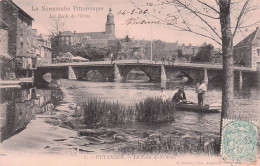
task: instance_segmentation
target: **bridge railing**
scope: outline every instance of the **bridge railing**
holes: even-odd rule
[[[42,62],[37,64],[37,67],[52,66],[57,66],[82,65],[100,65],[119,64],[150,64],[172,66],[184,66],[206,68],[216,68],[220,69],[222,68],[222,64],[218,63],[202,62],[198,62],[180,61],[171,62],[167,61],[161,61],[139,60],[117,60],[113,61],[98,61],[80,62],[73,62],[67,63],[69,62],[62,63],[58,63]],[[252,69],[253,68],[243,66],[239,66],[235,65],[234,68],[238,70],[245,70],[256,71]]]

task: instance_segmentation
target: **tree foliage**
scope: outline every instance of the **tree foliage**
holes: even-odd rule
[[[211,44],[203,43],[203,45],[199,47],[199,50],[196,56],[192,58],[192,62],[211,62],[212,58],[212,56],[211,52],[214,48],[215,47]]]
[[[156,40],[152,42],[152,47],[153,57],[159,60],[164,57],[166,56],[166,50],[165,52],[166,43],[160,40]]]
[[[61,52],[65,53],[70,52],[72,55],[77,56],[78,56],[91,60],[91,61],[104,60],[105,57],[108,57],[108,55],[110,52],[110,50],[106,47],[101,48],[85,46],[75,45],[71,46],[67,45],[63,45],[61,48]]]
[[[178,53],[177,57],[180,59],[184,57],[183,51],[180,49],[178,49]]]

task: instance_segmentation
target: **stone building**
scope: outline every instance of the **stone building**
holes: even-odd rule
[[[14,71],[14,66],[15,62],[13,57],[9,54],[8,53],[8,27],[6,23],[0,20],[0,80],[11,80],[16,78]]]
[[[112,9],[110,7],[109,12],[108,16],[107,14],[107,19],[104,32],[89,32],[77,33],[75,30],[74,32],[68,31],[60,32],[59,36],[58,34],[59,40],[61,45],[77,45],[75,44],[84,45],[88,45],[92,47],[96,47],[105,46],[107,45],[108,40],[114,40],[116,39],[115,32],[115,28],[114,17],[112,13]]]
[[[249,35],[244,39],[234,46],[234,62],[235,64],[243,66],[252,68],[252,69],[260,71],[260,31],[258,27],[257,26],[256,30]]]
[[[51,40],[50,42],[49,38],[44,38],[41,34],[39,35],[38,36],[37,31],[38,30],[34,29],[32,31],[32,52],[36,55],[37,59],[37,64],[51,63],[52,61],[52,57]]]
[[[7,24],[0,20],[0,55],[7,55],[8,53],[8,28]]]
[[[17,61],[16,68],[16,75],[19,77],[31,77],[33,76],[33,72],[36,68],[36,60],[37,60],[32,50],[31,39],[32,41],[32,24],[33,18],[29,15],[12,1],[13,0],[2,0],[0,3],[0,19],[5,22],[8,26],[8,53],[13,56],[16,60]]]

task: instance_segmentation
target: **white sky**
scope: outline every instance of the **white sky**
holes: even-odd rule
[[[191,33],[172,30],[166,26],[162,25],[128,25],[129,26],[124,25],[126,20],[132,17],[136,17],[145,18],[144,16],[136,14],[134,15],[129,14],[123,15],[117,13],[125,10],[131,12],[134,7],[130,0],[63,0],[13,0],[16,4],[34,18],[33,27],[34,29],[38,29],[38,33],[47,34],[49,33],[48,29],[50,29],[50,15],[69,14],[67,15],[76,14],[74,15],[81,14],[90,15],[90,18],[64,18],[63,21],[65,24],[64,30],[67,30],[81,32],[100,32],[105,31],[106,16],[107,16],[110,5],[114,15],[116,27],[116,36],[119,38],[124,38],[128,33],[130,37],[140,40],[142,39],[151,40],[151,38],[154,40],[160,39],[160,40],[168,42],[176,42],[195,45],[199,46],[204,42],[212,43],[214,46],[221,47],[212,41],[207,39],[200,36],[195,35]],[[42,6],[51,7],[62,7],[67,6],[72,10],[73,6],[91,7],[103,7],[103,11],[87,11],[83,12],[69,11],[56,12],[50,11],[42,11]],[[242,35],[237,35],[234,41],[234,44],[238,43],[241,40],[255,29],[255,27]],[[159,13],[159,11],[154,11],[155,15],[162,16],[166,13],[170,11],[167,7],[165,8],[161,8],[162,13]],[[259,10],[254,13],[250,19],[255,20],[260,14]],[[147,2],[157,1],[155,0],[146,1],[142,0],[138,0],[138,5],[144,4]],[[33,11],[32,8],[36,9],[34,8],[38,7],[39,11]],[[140,7],[145,9],[148,7],[140,6]],[[133,2],[137,3],[137,0],[133,0]]]

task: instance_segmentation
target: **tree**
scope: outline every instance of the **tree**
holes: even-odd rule
[[[192,62],[210,62],[212,59],[211,51],[214,49],[214,46],[211,44],[204,43],[203,45],[199,47],[199,50],[196,56],[192,58]]]
[[[91,47],[87,45],[86,46],[74,45],[64,45],[60,48],[60,52],[66,53],[69,52],[73,55],[75,56],[79,56],[90,60],[92,61],[103,60],[104,58],[104,57],[108,56],[108,55],[110,51],[107,47],[95,48],[97,47]]]
[[[160,40],[156,40],[152,42],[152,49],[153,57],[157,59],[158,60],[160,60],[162,58],[166,58],[165,55],[166,55],[165,51],[166,43]],[[150,54],[148,54],[148,59],[150,58]]]
[[[233,105],[234,93],[233,91],[234,87],[233,50],[233,40],[237,33],[242,33],[248,31],[248,29],[257,25],[260,21],[250,22],[248,18],[250,13],[251,12],[258,9],[258,5],[254,4],[255,0],[216,0],[212,1],[200,0],[157,0],[157,3],[150,3],[146,6],[160,10],[161,16],[157,14],[156,16],[151,13],[147,14],[149,17],[160,21],[160,24],[164,23],[166,25],[171,29],[185,32],[189,32],[211,40],[222,46],[223,67],[222,100],[221,125],[222,125],[223,118],[233,118],[234,114]],[[171,11],[167,13],[163,13],[165,8],[163,6],[171,7]],[[143,10],[138,5],[134,4],[137,8]],[[222,131],[222,126],[220,128]]]
[[[177,55],[178,59],[182,59],[184,57],[182,49],[178,49],[178,54]]]
[[[61,49],[60,51],[61,47],[60,38],[59,36],[61,31],[63,31],[64,26],[64,22],[62,22],[60,18],[51,18],[51,22],[50,24],[51,28],[49,29],[51,41],[51,43],[53,50],[54,55],[59,56]]]

